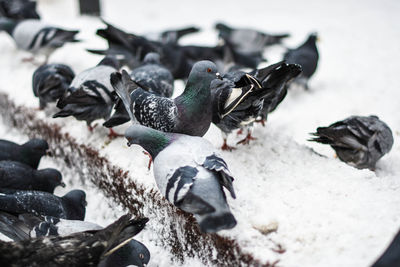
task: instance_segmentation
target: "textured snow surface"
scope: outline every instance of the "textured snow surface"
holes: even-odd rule
[[[398,18],[400,2],[395,0],[373,1],[297,1],[293,0],[236,2],[230,1],[154,1],[103,0],[104,19],[127,31],[145,33],[192,24],[202,27],[203,32],[181,40],[186,44],[214,44],[217,39],[212,27],[214,21],[224,21],[235,26],[248,26],[271,32],[289,32],[293,35],[284,44],[288,47],[293,47],[304,41],[307,34],[313,30],[319,33],[321,41],[318,45],[320,53],[320,62],[315,76],[310,82],[310,92],[295,87],[275,112],[270,115],[266,127],[257,126],[253,135],[258,138],[248,146],[238,146],[234,152],[221,152],[235,179],[234,183],[237,199],[227,198],[238,223],[233,230],[220,232],[221,235],[235,238],[244,249],[263,261],[281,260],[278,266],[368,266],[381,254],[400,227],[400,146],[398,140],[400,133],[400,83],[398,77],[400,26]],[[318,126],[325,126],[352,115],[365,115],[376,114],[392,128],[395,141],[392,151],[378,162],[376,172],[355,169],[334,158],[334,152],[330,147],[305,141]],[[85,52],[85,48],[106,48],[106,42],[94,36],[95,30],[104,25],[95,18],[77,16],[75,1],[65,0],[59,1],[39,0],[39,11],[46,22],[69,28],[78,28],[82,30],[78,37],[84,41],[79,44],[68,44],[50,56],[50,61],[68,64],[77,73],[98,63],[101,58]],[[128,148],[124,139],[120,138],[107,145],[107,130],[98,126],[92,134],[88,131],[84,122],[77,122],[73,118],[51,119],[54,109],[39,113],[42,117],[59,124],[76,139],[96,148],[112,162],[132,172],[145,186],[156,187],[151,171],[147,170],[148,157],[141,153],[142,149],[136,146]],[[21,63],[21,59],[30,55],[16,50],[12,40],[4,33],[0,33],[0,91],[8,93],[17,104],[38,107],[38,102],[33,96],[31,85],[32,75],[36,67],[28,63]],[[87,219],[105,226],[123,212],[88,184],[80,185],[79,180],[66,170],[62,170],[70,187],[82,187],[90,191]],[[157,234],[144,231],[138,238],[149,248],[152,254],[151,264],[170,267],[169,254],[151,242],[157,239]],[[223,143],[217,127],[211,127],[205,137],[218,147]],[[265,53],[272,64],[281,59],[283,47],[275,47]],[[196,266],[201,264],[196,260],[186,259],[184,266]],[[242,137],[231,134],[228,142],[232,145]],[[40,166],[60,165],[47,159]],[[177,81],[175,96],[183,87],[183,82]],[[278,243],[287,251],[282,254],[273,251],[279,248]],[[22,141],[15,132],[7,136]],[[277,230],[265,236],[260,232]],[[114,129],[122,133],[126,126]]]

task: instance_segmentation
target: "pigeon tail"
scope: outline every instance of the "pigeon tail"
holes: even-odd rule
[[[216,213],[218,214],[213,213],[208,215],[202,219],[199,223],[200,228],[202,232],[207,233],[213,233],[217,232],[221,230],[225,230],[230,229],[236,226],[237,222],[232,213],[228,212],[223,212],[225,213]]]
[[[132,110],[132,101],[130,97],[130,92],[140,87],[132,80],[131,79],[128,73],[124,70],[122,70],[122,74],[118,72],[112,73],[110,79],[110,81],[115,91],[121,99],[123,102],[131,120],[134,123],[138,123],[136,119]]]

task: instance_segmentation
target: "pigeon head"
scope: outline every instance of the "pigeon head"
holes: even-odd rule
[[[307,41],[305,42],[315,43],[319,40],[317,32],[314,32],[310,34]]]
[[[46,154],[46,152],[49,148],[48,142],[42,139],[32,139],[30,140],[24,144],[23,145],[24,148],[29,149],[32,153],[36,154],[40,154],[42,156]]]
[[[125,136],[128,141],[128,146],[135,144],[139,145],[145,149],[152,156],[153,160],[158,154],[160,152],[172,142],[172,138],[173,134],[163,132],[144,126],[138,124],[134,124],[127,129],[125,133]]]
[[[116,69],[119,69],[119,65],[118,61],[115,57],[109,56],[107,56],[101,60],[98,64],[98,66],[102,65],[104,66],[108,66],[112,67]]]
[[[205,87],[208,87],[205,91],[209,92],[210,85],[211,81],[217,78],[222,79],[220,75],[217,71],[217,67],[213,62],[206,60],[202,61],[200,61],[194,64],[188,78],[187,84],[185,90],[189,88],[189,89],[193,89],[197,88],[197,90],[201,90]]]
[[[152,52],[147,54],[146,55],[144,58],[143,62],[149,64],[160,64],[160,55],[157,53]]]
[[[50,168],[48,168],[46,169],[38,170],[37,175],[42,182],[48,187],[49,191],[53,192],[55,187],[60,186],[65,187],[65,183],[62,182],[62,175],[58,170]]]
[[[68,219],[73,220],[84,220],[86,209],[87,202],[86,201],[86,195],[84,191],[82,190],[72,190],[62,197],[63,201],[63,204],[67,206]]]
[[[150,253],[148,249],[141,243],[135,240],[132,240],[104,259],[99,265],[99,267],[125,266],[146,266],[150,259]]]
[[[225,24],[221,23],[217,23],[215,26],[215,28],[221,32],[222,33],[229,34],[232,30],[232,28],[231,28]]]

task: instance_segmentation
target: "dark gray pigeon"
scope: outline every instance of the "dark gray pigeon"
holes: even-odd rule
[[[117,64],[114,59],[108,58],[104,58],[98,65],[82,72],[75,77],[70,86],[68,93],[58,100],[57,106],[62,110],[52,116],[54,117],[52,118],[73,116],[78,120],[85,120],[89,129],[92,132],[92,121],[99,119],[108,119],[111,113],[114,98],[112,94],[113,88],[110,83],[110,75],[117,70]]]
[[[384,252],[376,261],[371,267],[396,267],[400,266],[400,231],[398,231],[398,232],[388,247]]]
[[[209,128],[212,117],[212,112],[210,86],[211,81],[219,76],[215,64],[210,61],[200,61],[194,65],[187,82],[184,92],[179,96],[173,99],[157,96],[143,89],[130,78],[126,71],[123,70],[122,73],[114,73],[111,77],[111,83],[124,104],[133,122],[138,122],[143,125],[162,131],[180,133],[196,136],[203,136]]]
[[[77,233],[66,236],[56,236],[36,238],[15,242],[8,242],[0,241],[0,266],[97,266],[100,261],[128,243],[138,233],[143,229],[148,220],[147,218],[132,220],[130,215],[124,215],[118,220],[104,229]]]
[[[58,170],[50,168],[39,170],[34,169],[30,166],[16,161],[0,161],[0,192],[2,188],[3,189],[30,190],[41,191],[53,193],[56,187],[59,186],[65,187],[65,185],[62,181],[62,175]]]
[[[359,116],[352,116],[342,121],[339,121],[327,127],[321,127],[317,128],[317,132],[312,134],[316,137],[308,141],[315,141],[324,144],[329,144],[336,152],[339,159],[359,169],[368,168],[374,171],[376,163],[382,156],[390,151],[394,143],[392,132],[388,126],[376,116],[371,115],[367,117]]]
[[[2,16],[13,19],[17,20],[30,19],[40,19],[40,17],[36,10],[36,1],[28,0],[0,0],[0,16]]]
[[[165,197],[169,201],[179,208],[194,215],[202,232],[216,232],[220,230],[233,228],[236,224],[236,220],[232,214],[227,203],[223,187],[227,188],[233,198],[236,198],[232,184],[233,179],[224,160],[218,156],[212,144],[203,138],[173,133],[166,133],[140,125],[136,124],[129,127],[125,134],[128,141],[128,145],[137,144],[144,148],[154,160],[154,175],[158,188]]]
[[[41,66],[34,72],[32,80],[32,84],[34,95],[39,98],[40,109],[44,109],[48,103],[55,102],[61,97],[65,94],[75,76],[74,72],[72,70],[69,66],[62,64],[46,64]]]
[[[21,214],[17,216],[4,212],[0,212],[0,232],[14,241],[19,241],[46,236],[66,236],[80,232],[93,231],[97,231],[104,228],[94,223],[77,220],[66,220],[48,216],[38,216],[31,214]],[[124,246],[120,248],[102,261],[99,265],[103,267],[136,265],[134,266],[143,266],[149,262],[150,258],[150,253],[146,247],[141,243],[133,239]]]
[[[37,215],[50,216],[64,219],[75,220],[84,220],[86,207],[85,192],[81,190],[72,190],[62,197],[56,196],[50,193],[38,191],[17,191],[11,194],[0,194],[0,210],[15,214],[30,213]]]
[[[280,62],[261,69],[255,70],[249,73],[238,71],[234,71],[226,73],[223,80],[214,80],[211,86],[213,102],[213,122],[223,133],[224,142],[221,148],[223,150],[231,150],[234,148],[227,145],[227,135],[234,130],[247,128],[248,132],[245,138],[238,143],[246,144],[253,139],[251,132],[253,123],[259,116],[263,116],[263,111],[267,114],[276,108],[277,105],[282,101],[286,94],[286,83],[301,72],[300,65],[288,64]]]
[[[279,34],[275,35],[266,33],[251,29],[244,28],[240,28],[236,29],[222,23],[218,23],[214,26],[219,32],[219,36],[226,42],[227,42],[233,46],[235,50],[241,53],[246,54],[262,53],[264,51],[265,47],[281,43],[282,39],[289,37],[290,35],[286,33],[284,34]]]
[[[170,71],[161,65],[158,53],[150,53],[145,56],[143,63],[140,67],[136,68],[132,71],[130,75],[133,80],[137,84],[143,89],[158,96],[170,98],[172,96],[174,87],[174,80],[172,75]],[[110,118],[103,125],[106,127],[113,127],[124,123],[130,121],[129,115],[120,99],[118,99],[115,105],[114,109],[115,111]]]
[[[45,140],[41,139],[32,139],[25,143],[21,145],[15,143],[10,141],[0,139],[0,160],[9,160],[18,161],[26,164],[37,170],[41,157],[44,156],[49,148],[48,144]]]
[[[49,56],[58,48],[62,47],[67,42],[77,42],[75,36],[79,31],[74,30],[72,31],[63,29],[46,24],[40,20],[32,19],[23,20],[19,22],[5,18],[0,18],[0,30],[6,30],[14,40],[18,48],[19,49],[27,51],[34,55],[41,54],[45,55],[45,59],[44,63],[47,63]]]
[[[301,66],[303,71],[301,75],[296,79],[296,83],[300,84],[306,89],[308,89],[308,81],[310,77],[314,74],[317,68],[319,57],[318,48],[317,50],[316,42],[318,38],[316,33],[311,33],[305,43],[294,49],[290,49],[284,54],[284,59],[287,63],[298,64]]]
[[[176,29],[172,29],[166,30],[162,32],[161,33],[159,37],[160,42],[164,43],[165,44],[177,44],[180,38],[188,34],[195,33],[199,32],[200,30],[199,28],[192,26],[190,27],[188,27]]]

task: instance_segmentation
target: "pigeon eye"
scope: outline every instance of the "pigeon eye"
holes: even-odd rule
[[[140,253],[139,256],[140,259],[144,259],[144,254]]]
[[[211,68],[207,68],[207,72],[210,72],[208,73],[212,72],[212,69]]]

